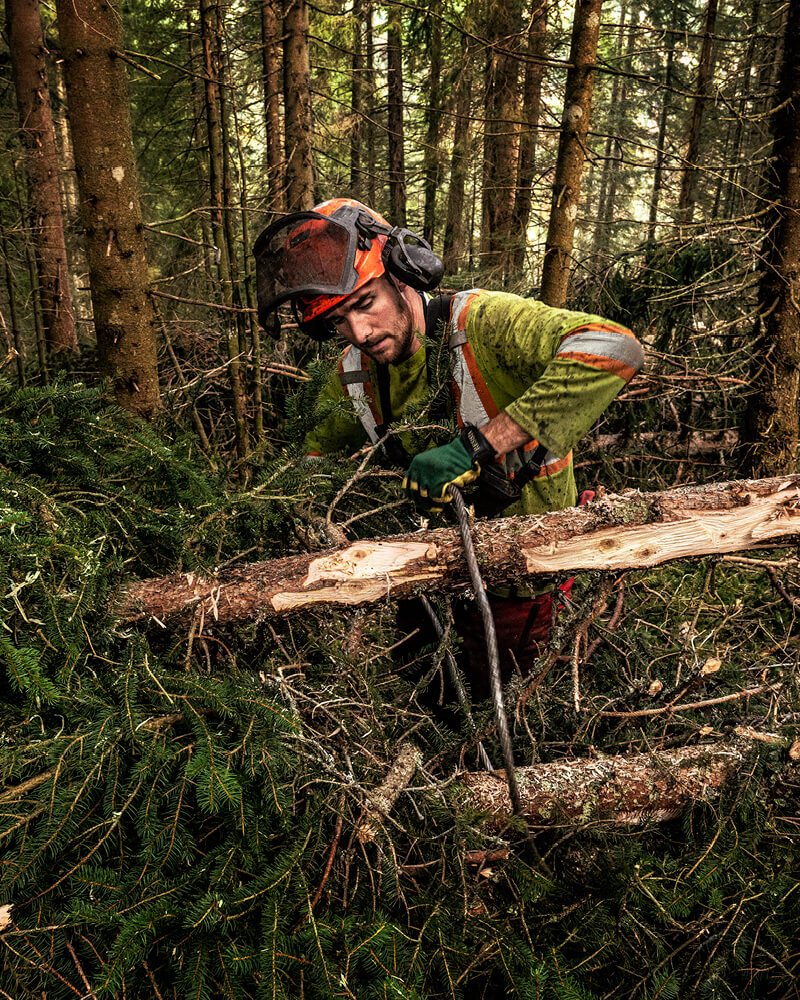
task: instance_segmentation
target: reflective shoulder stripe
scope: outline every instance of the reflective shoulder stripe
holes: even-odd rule
[[[498,414],[499,410],[478,367],[466,333],[467,314],[474,299],[481,294],[482,289],[473,289],[455,294],[451,307],[448,344],[451,349],[451,360],[458,427],[468,423],[480,427]],[[504,464],[507,473],[512,475],[531,459],[538,446],[538,441],[532,441],[520,449],[505,455]],[[554,474],[569,466],[572,460],[572,452],[563,458],[549,451],[545,455],[535,479]],[[633,342],[638,348],[638,342],[631,336]]]
[[[339,364],[339,377],[345,391],[352,401],[355,410],[371,442],[376,444],[379,439],[377,428],[380,419],[375,400],[374,392],[369,377],[369,359],[357,348],[351,345],[347,349]]]
[[[480,428],[499,412],[497,407],[479,370],[466,334],[466,319],[470,304],[482,292],[479,288],[456,293],[452,300],[448,330],[448,344],[451,350],[451,370],[453,376],[457,421],[459,428],[470,423]]]
[[[579,361],[599,369],[611,372],[628,382],[642,365],[644,358],[643,349],[632,333],[625,328],[610,324],[596,323],[583,326],[570,331],[563,338],[557,352],[558,357]]]

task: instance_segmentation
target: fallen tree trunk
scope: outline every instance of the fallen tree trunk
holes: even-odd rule
[[[613,571],[654,566],[669,560],[744,550],[769,543],[778,544],[800,534],[800,475],[770,479],[731,482],[645,494],[636,491],[606,495],[583,507],[534,516],[475,522],[473,537],[486,586],[579,570]],[[305,554],[228,569],[214,578],[185,573],[133,583],[118,601],[117,616],[126,623],[149,618],[161,621],[169,616],[198,614],[225,623],[265,619],[318,605],[356,605],[410,595],[419,590],[464,588],[469,581],[458,529],[445,528],[376,540],[366,540],[319,554]]]
[[[649,821],[662,821],[673,818],[691,803],[715,797],[723,785],[735,777],[753,755],[752,744],[744,739],[731,742],[663,750],[626,757],[551,762],[518,768],[516,774],[524,814],[532,825],[570,824],[602,821],[611,823],[634,825]],[[508,820],[513,812],[504,770],[490,772],[470,772],[462,776],[469,806],[491,815],[493,824]]]
[[[642,445],[655,446],[660,454],[677,455],[681,457],[695,457],[720,454],[730,456],[739,443],[738,431],[729,429],[721,432],[709,431],[696,431],[687,436],[683,436],[676,432],[644,431],[629,436],[622,433],[599,435],[591,439],[590,450],[613,451],[620,447],[624,447],[626,453],[633,451],[632,457],[639,457],[635,452],[637,447]]]

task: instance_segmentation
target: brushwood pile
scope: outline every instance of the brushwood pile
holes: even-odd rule
[[[167,421],[147,427],[109,405],[105,389],[59,380],[42,389],[0,383],[0,839],[0,988],[12,998],[305,998],[547,998],[792,997],[800,964],[797,911],[800,900],[800,773],[786,751],[800,723],[797,610],[776,591],[762,565],[707,558],[627,575],[620,615],[609,626],[620,584],[588,631],[580,677],[581,712],[574,711],[570,615],[589,605],[603,578],[584,575],[553,641],[561,644],[549,675],[520,708],[518,679],[507,694],[517,764],[639,753],[725,738],[736,726],[782,734],[783,744],[758,743],[752,764],[721,792],[665,822],[632,826],[561,821],[533,832],[544,867],[532,857],[519,823],[493,824],[470,804],[458,775],[481,768],[476,741],[445,680],[444,653],[459,642],[450,631],[442,643],[399,648],[394,606],[308,611],[270,623],[223,629],[212,621],[124,626],[113,615],[125,581],[287,555],[310,541],[325,545],[326,515],[352,539],[419,527],[418,516],[399,501],[399,477],[371,464],[325,462],[308,470],[291,448],[237,479]],[[404,743],[417,749],[419,767],[369,837],[363,824]],[[473,706],[477,729],[492,760],[501,761],[489,704]],[[788,559],[780,579],[791,594],[799,578],[792,549],[759,556]],[[706,708],[684,710],[668,698],[689,681],[684,702],[715,701]],[[613,488],[615,467],[600,463],[588,468]],[[718,701],[762,681],[764,694]],[[430,595],[447,621],[444,596]]]

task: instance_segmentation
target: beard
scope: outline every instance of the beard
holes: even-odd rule
[[[395,301],[396,312],[384,330],[372,337],[369,343],[361,348],[372,360],[380,364],[395,364],[406,360],[411,356],[415,333],[412,312],[406,300],[391,280],[386,279]]]

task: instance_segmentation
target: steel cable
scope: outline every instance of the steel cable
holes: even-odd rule
[[[458,488],[450,484],[448,488],[456,511],[466,560],[474,591],[480,610],[484,627],[490,674],[490,681],[496,726],[503,756],[509,793],[514,813],[524,821],[529,846],[536,861],[543,871],[549,872],[536,847],[522,807],[515,770],[511,739],[503,697],[498,648],[494,618],[479,568],[472,536],[469,516],[463,496]]]

